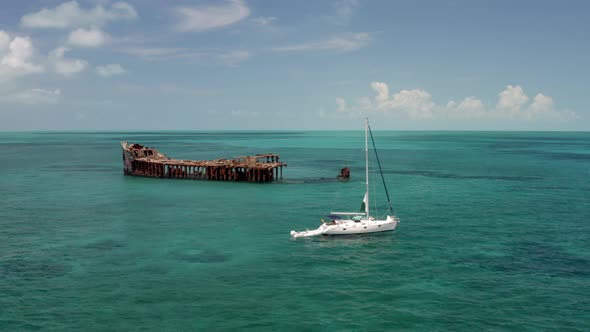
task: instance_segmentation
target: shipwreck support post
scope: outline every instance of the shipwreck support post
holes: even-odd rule
[[[200,160],[181,160],[171,159],[162,154],[158,150],[137,144],[122,142],[123,154],[123,171],[125,175],[161,178],[192,179],[222,181],[244,181],[262,183],[276,181],[283,178],[283,167],[288,165],[279,161],[280,157],[275,154],[260,154],[253,156],[243,156],[232,159]]]

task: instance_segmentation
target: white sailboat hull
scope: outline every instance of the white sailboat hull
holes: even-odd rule
[[[324,235],[348,235],[372,233],[389,231],[393,231],[399,222],[398,218],[394,216],[387,216],[386,220],[363,219],[359,221],[349,220],[335,220],[334,223],[324,223],[317,229],[297,232],[292,230],[290,235],[294,238],[319,236]]]
[[[361,212],[333,212],[328,216],[332,221],[327,223],[322,220],[322,225],[318,228],[314,230],[294,231],[290,233],[293,238],[318,236],[323,235],[348,235],[373,233],[390,231],[394,230],[399,222],[397,217],[388,215],[385,220],[377,220],[370,216],[369,193],[370,193],[369,178],[368,134],[370,130],[368,119],[365,119],[365,182],[366,188],[365,193],[361,207]],[[382,172],[381,175],[387,196],[389,205],[388,212],[393,211],[383,176]],[[349,216],[355,216],[350,219],[341,219],[340,215]],[[379,164],[376,152],[375,150],[375,155]],[[379,170],[381,173],[381,168],[379,165]]]

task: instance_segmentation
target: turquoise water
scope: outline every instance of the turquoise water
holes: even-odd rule
[[[0,133],[0,330],[170,330],[441,330],[588,331],[590,325],[590,133],[474,132],[374,132],[396,213],[402,221],[394,232],[373,236],[290,240],[289,230],[318,227],[320,217],[333,210],[357,210],[363,197],[363,132],[183,132],[159,133]],[[152,145],[173,158],[203,159],[275,152],[287,163],[284,183],[266,184],[233,183],[125,177],[122,173],[120,140]],[[348,182],[333,181],[341,167],[350,166],[353,178]],[[375,199],[376,207],[382,211],[386,201]],[[383,196],[378,186],[373,197]]]

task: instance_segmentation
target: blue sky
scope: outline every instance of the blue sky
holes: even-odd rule
[[[361,118],[368,116],[378,130],[590,130],[590,111],[587,94],[590,74],[590,1],[394,1],[345,0],[329,1],[264,1],[258,0],[178,1],[168,4],[154,0],[132,1],[64,1],[42,0],[0,3],[0,130],[221,130],[362,129]]]

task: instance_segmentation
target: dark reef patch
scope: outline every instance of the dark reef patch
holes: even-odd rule
[[[226,262],[231,260],[231,257],[221,252],[209,249],[198,251],[174,250],[169,254],[175,259],[193,263],[221,263]]]
[[[65,275],[72,270],[69,266],[47,259],[37,260],[14,259],[0,262],[0,278],[36,279],[45,279],[59,277]]]
[[[83,247],[87,249],[102,250],[100,251],[112,250],[125,247],[126,245],[122,242],[112,239],[106,239],[108,240],[103,240],[91,243]]]
[[[530,274],[539,276],[562,277],[582,277],[586,278],[590,276],[590,260],[570,254],[554,246],[544,243],[528,242],[519,242],[512,245],[506,255],[498,256],[474,255],[455,262],[457,264],[462,264],[477,265],[483,268],[501,272]]]
[[[543,179],[541,177],[533,176],[512,176],[490,175],[462,175],[450,173],[444,173],[432,171],[414,170],[410,170],[406,171],[402,170],[387,170],[382,173],[391,174],[414,175],[420,176],[437,178],[458,179],[475,179],[492,180],[515,181],[530,181]]]
[[[526,149],[499,149],[498,152],[506,154],[519,155],[528,155],[551,160],[570,160],[574,161],[581,160],[581,161],[590,160],[590,154],[586,153],[565,152],[545,151]]]

